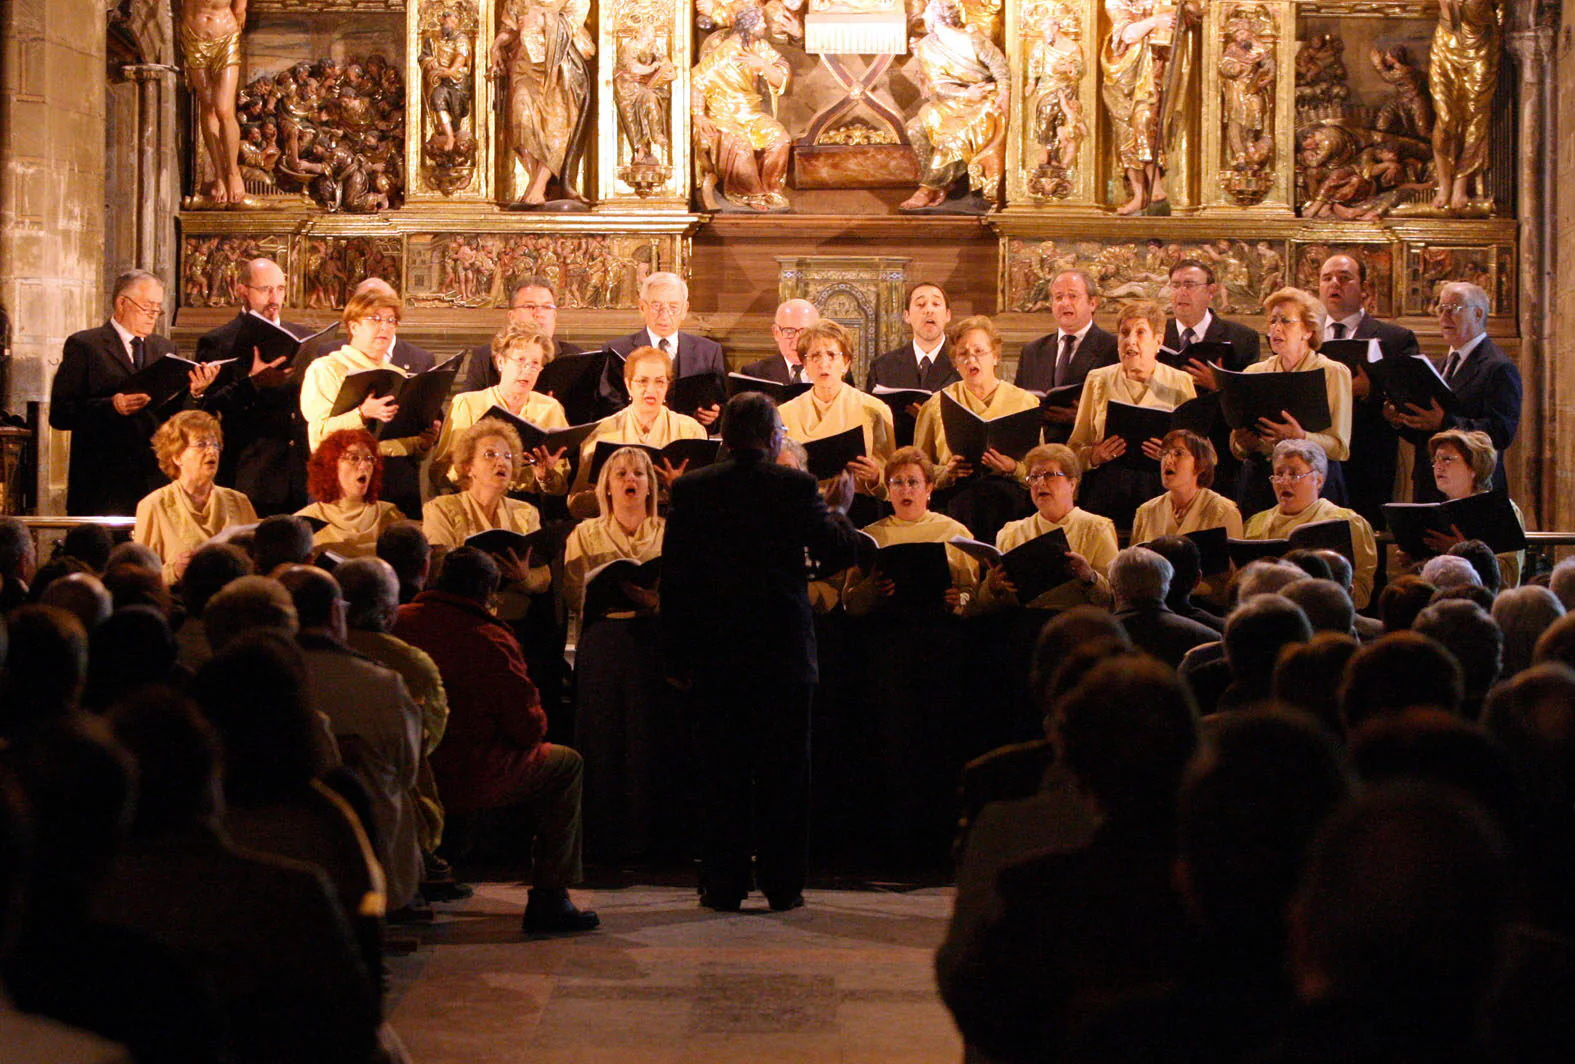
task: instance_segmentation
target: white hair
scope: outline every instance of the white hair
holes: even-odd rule
[[[1440,297],[1451,291],[1455,291],[1459,293],[1458,297],[1462,304],[1469,308],[1479,310],[1484,320],[1490,312],[1490,299],[1486,292],[1479,286],[1473,283],[1464,281],[1453,281],[1445,284],[1440,292]]]
[[[682,299],[687,301],[689,297],[689,289],[686,281],[676,273],[663,271],[649,274],[641,284],[639,295],[640,300],[649,300],[649,294],[652,289],[660,285],[673,285],[680,289]]]
[[[1306,439],[1282,439],[1275,446],[1271,461],[1276,462],[1283,457],[1292,457],[1299,458],[1313,470],[1326,482],[1328,473],[1328,457],[1322,446],[1314,441]]]
[[[1468,559],[1455,555],[1439,555],[1427,561],[1420,572],[1422,580],[1440,590],[1469,585],[1482,586],[1482,582],[1475,568]]]
[[[1166,598],[1174,573],[1174,568],[1166,558],[1154,551],[1142,546],[1133,546],[1120,551],[1109,566],[1108,575],[1117,602],[1128,604],[1148,602],[1161,602]]]

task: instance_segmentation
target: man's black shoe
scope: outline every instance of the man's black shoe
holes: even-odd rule
[[[529,892],[527,905],[522,920],[522,931],[533,934],[548,933],[583,932],[596,929],[600,923],[598,915],[593,911],[582,911],[574,906],[565,890],[544,892],[533,889]]]
[[[719,912],[735,913],[740,911],[743,899],[741,896],[731,895],[721,895],[702,890],[700,900],[701,906]]]
[[[774,912],[784,912],[803,907],[806,903],[801,893],[787,899],[768,899],[769,908]]]

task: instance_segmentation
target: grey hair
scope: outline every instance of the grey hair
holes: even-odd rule
[[[1327,483],[1328,469],[1328,457],[1322,446],[1314,441],[1306,439],[1283,439],[1276,444],[1272,456],[1271,465],[1284,457],[1292,457],[1299,458],[1318,474],[1323,481]]]
[[[131,288],[145,281],[152,281],[158,284],[162,289],[166,288],[164,281],[156,275],[148,271],[140,269],[130,269],[117,276],[112,287],[111,304],[115,302]]]
[[[1124,603],[1159,602],[1165,599],[1174,575],[1174,568],[1168,560],[1153,550],[1139,545],[1121,550],[1110,564],[1108,574],[1113,591],[1117,600]]]
[[[689,295],[689,289],[686,281],[676,273],[665,271],[659,271],[648,275],[641,284],[639,294],[640,300],[648,300],[651,289],[659,285],[675,285],[680,289],[682,298],[687,302]]]
[[[398,577],[389,563],[375,556],[353,558],[340,564],[333,572],[347,605],[346,622],[350,629],[382,633],[390,632],[397,614],[399,591]]]
[[[1481,578],[1467,558],[1455,555],[1440,555],[1427,561],[1421,571],[1421,578],[1440,590],[1469,585],[1482,586]]]
[[[1549,586],[1567,610],[1575,607],[1575,557],[1563,559],[1555,565],[1550,577]]]
[[[1294,565],[1276,560],[1260,559],[1251,562],[1241,571],[1237,579],[1237,602],[1241,603],[1259,595],[1274,593],[1291,583],[1306,577],[1306,572]]]
[[[1063,276],[1071,275],[1079,278],[1084,285],[1086,294],[1092,299],[1098,300],[1099,296],[1099,287],[1092,274],[1086,269],[1075,267],[1068,267],[1057,271],[1051,281],[1052,285]]]
[[[1484,289],[1474,283],[1465,281],[1453,281],[1445,284],[1440,291],[1440,298],[1449,291],[1454,290],[1460,293],[1459,298],[1463,305],[1472,309],[1479,310],[1484,320],[1490,314],[1491,304],[1489,297]]]

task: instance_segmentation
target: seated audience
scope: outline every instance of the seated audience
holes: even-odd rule
[[[144,687],[162,685],[179,691],[189,679],[191,674],[177,663],[177,647],[165,616],[152,607],[137,605],[118,610],[90,633],[88,671],[82,702],[84,708],[100,714],[125,697]]]
[[[486,607],[499,582],[499,568],[488,554],[463,546],[448,554],[434,586],[400,609],[393,634],[426,651],[438,665],[449,703],[450,721],[443,741],[433,753],[432,764],[447,811],[455,813],[525,805],[533,818],[532,886],[522,926],[528,932],[593,930],[600,923],[595,914],[575,908],[566,888],[582,876],[580,815],[583,761],[574,750],[544,741],[548,722],[513,632],[490,615]]]
[[[1109,579],[1114,597],[1115,615],[1136,647],[1175,667],[1192,647],[1215,640],[1219,635],[1214,629],[1176,615],[1165,605],[1173,572],[1170,564],[1163,556],[1138,545],[1119,552],[1110,564]]]
[[[172,483],[149,494],[138,503],[133,539],[157,552],[163,563],[163,576],[169,584],[178,584],[193,552],[229,526],[256,523],[257,516],[249,499],[241,492],[215,484],[223,438],[218,420],[204,411],[188,410],[175,414],[154,432],[152,444],[160,468]]]
[[[138,564],[122,562],[110,566],[103,575],[102,582],[110,596],[113,610],[118,611],[130,606],[147,606],[155,610],[169,622],[175,615],[175,601],[157,567],[149,568]]]
[[[1438,589],[1417,575],[1407,574],[1396,577],[1387,583],[1380,593],[1377,606],[1379,616],[1385,632],[1396,632],[1409,629],[1414,622],[1415,616],[1430,603],[1432,596]]]
[[[419,522],[407,520],[389,525],[379,534],[376,545],[376,555],[391,565],[399,582],[399,600],[401,605],[410,601],[423,589],[429,574],[431,558],[431,547]]]
[[[1173,575],[1165,604],[1176,614],[1211,628],[1218,634],[1223,631],[1223,617],[1198,605],[1192,597],[1201,587],[1201,553],[1196,544],[1184,535],[1163,535],[1140,544],[1165,558],[1172,565]]]
[[[1285,562],[1297,566],[1310,578],[1325,580],[1332,579],[1332,572],[1327,561],[1319,550],[1305,549],[1293,549],[1286,552],[1280,559]]]
[[[1297,605],[1281,594],[1257,596],[1242,604],[1227,617],[1223,637],[1224,657],[1232,678],[1213,709],[1219,711],[1248,709],[1271,700],[1274,669],[1283,649],[1312,639],[1313,629],[1307,617]]]
[[[1316,633],[1329,632],[1355,636],[1355,610],[1345,589],[1333,580],[1308,578],[1292,582],[1281,589],[1280,594],[1300,607]]]
[[[205,634],[212,653],[217,653],[236,638],[250,631],[260,629],[277,631],[293,639],[299,628],[297,613],[289,592],[274,578],[250,575],[231,581],[209,599],[203,614]]]
[[[84,629],[90,634],[112,614],[114,606],[111,594],[98,577],[86,572],[74,572],[45,583],[41,581],[34,585],[40,591],[37,600],[40,604],[59,607],[73,614],[82,624]]]
[[[1503,633],[1503,652],[1501,678],[1509,680],[1531,666],[1537,641],[1554,622],[1565,615],[1565,608],[1554,593],[1547,588],[1533,585],[1507,589],[1495,598],[1491,612],[1493,619]]]
[[[194,671],[211,656],[203,614],[211,598],[235,580],[252,574],[252,561],[245,552],[231,544],[209,544],[193,554],[182,582],[181,598],[184,609],[184,619],[175,633],[178,659],[183,666]]]
[[[264,519],[259,523],[252,541],[251,550],[256,573],[263,576],[272,576],[281,566],[309,564],[314,552],[314,536],[310,524],[302,518],[293,515],[277,514]]]
[[[1558,562],[1554,567],[1549,579],[1548,586],[1560,600],[1568,611],[1575,608],[1575,556]]]
[[[1433,585],[1439,592],[1466,585],[1481,586],[1481,579],[1476,569],[1469,560],[1453,554],[1442,554],[1428,560],[1421,568],[1420,575],[1423,581]]]
[[[1503,633],[1490,615],[1476,603],[1450,601],[1434,603],[1420,613],[1413,624],[1413,631],[1436,640],[1461,664],[1464,687],[1461,711],[1468,720],[1478,720],[1486,694],[1500,676],[1504,641]]]
[[[101,571],[105,573],[121,564],[132,564],[158,573],[162,571],[162,562],[157,553],[143,543],[129,540],[115,545],[109,554]]]
[[[242,1064],[296,1060],[365,1062],[372,1052],[377,1024],[376,994],[327,879],[317,867],[238,849],[222,827],[217,737],[191,704],[175,696],[150,694],[116,708],[110,719],[115,736],[137,761],[139,786],[128,844],[98,899],[98,909],[106,921],[155,937],[194,964],[217,994],[230,1039],[231,1059]]]
[[[0,675],[0,738],[16,741],[44,727],[65,720],[77,709],[87,674],[89,641],[87,632],[74,614],[53,605],[26,605],[11,612],[4,625],[6,654],[4,671]]]
[[[56,553],[57,557],[67,557],[81,561],[95,574],[102,573],[115,546],[114,537],[108,528],[95,522],[76,526],[68,530],[59,542]]]
[[[1441,643],[1413,631],[1392,632],[1359,649],[1348,662],[1340,689],[1341,712],[1347,734],[1374,718],[1398,713],[1412,707],[1431,707],[1458,714],[1465,693],[1462,667]]]
[[[1271,477],[1278,503],[1275,507],[1255,514],[1245,525],[1245,537],[1252,539],[1282,539],[1302,525],[1331,520],[1346,520],[1350,526],[1354,556],[1352,598],[1358,610],[1366,606],[1372,593],[1378,558],[1374,531],[1359,514],[1320,497],[1329,468],[1327,455],[1315,440],[1285,438],[1275,445],[1272,454],[1273,471]],[[1257,463],[1249,462],[1245,468],[1252,469]]]
[[[1082,467],[1073,451],[1064,445],[1047,444],[1030,451],[1024,462],[1030,495],[1037,514],[1005,525],[996,536],[995,546],[1003,554],[1057,528],[1065,532],[1071,550],[1066,557],[1074,578],[1021,605],[1043,609],[1062,609],[1082,604],[1109,605],[1113,599],[1104,571],[1118,551],[1114,525],[1109,518],[1093,515],[1075,505]],[[980,604],[986,607],[1017,604],[1017,591],[1006,576],[1004,566],[993,567],[980,584]]]
[[[1501,589],[1517,586],[1504,582],[1498,559],[1487,544],[1480,540],[1466,540],[1452,545],[1447,553],[1467,559],[1476,571],[1483,587],[1496,596]]]
[[[27,601],[29,583],[32,579],[36,563],[36,549],[31,532],[21,521],[13,517],[0,517],[0,616]]]
[[[374,437],[363,429],[342,429],[326,436],[307,462],[308,490],[314,502],[296,512],[296,516],[323,524],[313,535],[313,544],[345,559],[373,555],[379,535],[389,526],[406,518],[393,503],[380,500],[385,465]]]
[[[1361,644],[1353,636],[1326,631],[1317,633],[1306,643],[1290,645],[1282,649],[1275,667],[1272,682],[1273,701],[1279,706],[1299,710],[1317,719],[1332,736],[1343,737],[1345,729],[1340,712],[1339,695],[1344,671]]]

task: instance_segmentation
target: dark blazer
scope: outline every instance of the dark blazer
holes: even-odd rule
[[[133,515],[139,499],[168,481],[160,471],[150,446],[153,433],[161,422],[184,405],[185,397],[177,397],[160,410],[148,408],[126,417],[113,409],[112,400],[135,370],[114,326],[108,322],[99,327],[75,333],[65,340],[62,360],[51,387],[50,427],[72,433],[67,490],[67,513],[74,516]],[[165,355],[178,355],[176,344],[164,337],[150,334],[145,341],[145,365]]]
[[[1350,507],[1363,515],[1376,528],[1384,528],[1382,506],[1393,500],[1399,435],[1382,414],[1382,395],[1370,394],[1367,398],[1354,400],[1352,414],[1351,459],[1341,464]],[[1352,333],[1350,339],[1378,339],[1383,358],[1408,357],[1421,353],[1417,337],[1410,329],[1381,320],[1364,313]]]
[[[1195,646],[1219,640],[1220,632],[1203,624],[1179,615],[1162,604],[1141,604],[1124,608],[1115,613],[1116,620],[1121,621],[1134,645],[1160,659],[1173,668],[1179,665],[1186,652]]]
[[[1523,386],[1518,366],[1485,336],[1456,373],[1451,385],[1460,405],[1457,413],[1445,415],[1441,428],[1486,432],[1499,452],[1493,476],[1493,489],[1502,491],[1505,486],[1504,453],[1516,437],[1520,418]],[[1426,461],[1427,433],[1407,432],[1418,447],[1418,457],[1413,470],[1413,485],[1416,501],[1436,501],[1442,497],[1433,479],[1430,463]]]
[[[1233,358],[1223,366],[1226,370],[1240,371],[1260,359],[1260,338],[1256,330],[1240,323],[1228,320],[1211,311],[1209,327],[1199,341],[1226,341],[1233,345]],[[1163,346],[1166,350],[1161,351],[1159,361],[1179,369],[1185,360],[1182,356],[1170,352],[1177,352],[1180,344],[1180,327],[1175,318],[1169,318],[1166,324]]]
[[[791,370],[785,358],[781,354],[777,354],[746,364],[739,372],[745,375],[784,384],[791,383]]]
[[[673,378],[711,373],[722,379],[726,378],[727,368],[723,349],[717,341],[681,330],[678,334],[678,349],[674,362]],[[622,362],[609,359],[599,391],[602,397],[612,408],[609,412],[615,412],[627,405],[629,400],[622,374]],[[609,341],[605,347],[625,359],[637,347],[648,346],[649,336],[643,327],[635,333]]]
[[[877,384],[892,388],[921,388],[934,392],[961,378],[951,359],[952,345],[948,337],[943,342],[932,365],[921,381],[912,340],[879,356],[871,363],[864,390],[872,392]]]
[[[461,371],[456,388],[457,392],[477,391],[497,385],[500,381],[500,375],[494,362],[489,341],[472,349]],[[583,349],[573,343],[554,339],[555,355],[583,354]]]
[[[245,311],[228,323],[198,338],[195,358],[199,363],[235,358],[240,359],[203,398],[202,407],[222,418],[225,437],[217,483],[246,493],[260,516],[293,511],[305,504],[305,427],[299,410],[300,380],[298,375],[279,387],[257,388],[249,375],[251,352],[238,353],[234,349]],[[282,321],[283,328],[298,336],[309,335],[311,327]]]
[[[661,604],[666,667],[673,676],[749,677],[753,682],[812,683],[817,679],[815,632],[807,592],[805,551],[832,569],[850,562],[857,534],[845,516],[828,511],[811,475],[770,462],[763,451],[742,451],[719,463],[683,476],[673,483],[664,541]]]
[[[1054,373],[1058,344],[1058,332],[1053,331],[1024,345],[1021,351],[1014,382],[1017,386],[1034,391],[1045,391],[1054,386]],[[1116,336],[1099,327],[1096,322],[1073,353],[1069,368],[1068,384],[1081,383],[1092,369],[1114,364],[1118,361]]]

